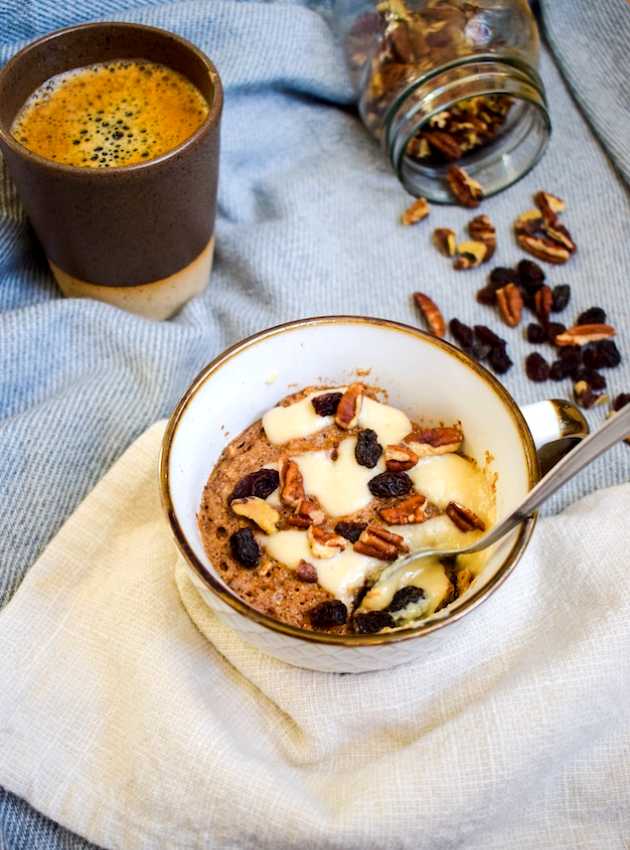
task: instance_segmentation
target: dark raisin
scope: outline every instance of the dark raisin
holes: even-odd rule
[[[568,345],[560,348],[558,352],[558,357],[562,360],[569,360],[573,361],[576,357],[578,362],[580,362],[582,358],[582,350],[581,346],[577,345]]]
[[[585,346],[582,352],[582,360],[585,366],[592,369],[598,369],[603,367],[603,358],[600,358],[599,352],[597,346],[594,344],[590,344]]]
[[[609,339],[605,339],[597,342],[596,347],[600,364],[599,368],[615,368],[621,363],[621,355],[614,341]]]
[[[549,371],[549,377],[551,380],[558,381],[562,380],[569,375],[569,372],[563,360],[555,360],[551,365]]]
[[[527,327],[527,338],[528,342],[535,344],[543,343],[547,341],[547,332],[542,326],[536,323],[530,323]]]
[[[478,361],[482,361],[486,359],[492,350],[491,346],[476,342],[473,346],[471,353]]]
[[[606,323],[607,316],[604,310],[599,307],[591,307],[579,315],[576,322],[577,325],[594,324],[601,324]]]
[[[554,286],[552,293],[552,312],[560,312],[566,308],[570,300],[571,294],[571,290],[570,286],[566,284]]]
[[[492,348],[503,348],[506,344],[504,340],[502,339],[489,328],[487,326],[479,325],[475,325],[474,328],[475,335],[478,341],[484,345],[488,345]]]
[[[338,600],[327,600],[315,606],[309,613],[311,625],[316,629],[323,630],[331,628],[345,624],[347,620],[347,608],[345,604]]]
[[[547,380],[549,376],[549,372],[550,368],[548,363],[538,352],[534,352],[529,354],[525,361],[526,369],[526,373],[529,379],[535,382],[542,382]]]
[[[387,627],[393,627],[394,623],[393,619],[389,613],[385,611],[378,611],[361,612],[354,615],[354,628],[356,632],[363,634],[371,634],[376,633]]]
[[[488,306],[492,306],[496,304],[496,289],[490,286],[486,286],[479,290],[476,295],[476,299],[478,303]]]
[[[312,405],[318,415],[323,417],[326,416],[331,416],[335,414],[338,406],[343,394],[340,392],[331,392],[316,396],[312,400]]]
[[[489,273],[489,283],[494,286],[495,289],[503,286],[509,283],[518,283],[519,279],[519,275],[515,269],[504,267],[496,267]]]
[[[363,530],[367,527],[367,523],[351,522],[346,522],[342,521],[337,523],[334,530],[339,535],[353,543],[357,542]]]
[[[520,261],[517,267],[519,281],[524,288],[530,293],[534,292],[544,284],[545,280],[545,274],[542,268],[536,262],[525,259]]]
[[[358,464],[370,469],[374,468],[382,454],[383,450],[382,446],[379,444],[377,435],[375,431],[371,429],[363,429],[358,434],[355,449],[355,458]]]
[[[317,572],[314,566],[305,560],[301,560],[296,569],[296,578],[300,581],[307,583],[313,583],[317,582]]]
[[[244,567],[251,570],[257,566],[260,560],[260,549],[255,539],[251,529],[244,526],[230,536],[230,545],[233,557]]]
[[[565,376],[570,376],[575,379],[575,376],[581,367],[582,360],[581,356],[581,352],[571,352],[565,355],[563,348],[559,348],[559,359],[563,366]]]
[[[472,328],[455,318],[449,322],[449,328],[452,335],[457,342],[463,349],[467,350],[471,348],[474,340]]]
[[[278,471],[273,469],[262,468],[243,477],[236,485],[228,500],[230,502],[235,499],[245,498],[255,496],[262,499],[266,499],[279,485],[279,475]]]
[[[491,350],[488,361],[492,369],[498,374],[504,374],[512,367],[513,363],[506,351],[504,347],[496,347]]]
[[[548,340],[552,345],[555,344],[555,338],[566,331],[566,327],[564,324],[556,322],[548,322],[546,326]]]
[[[630,403],[630,393],[621,393],[616,396],[611,405],[613,410],[618,411]]]
[[[404,472],[384,472],[371,479],[368,483],[369,489],[373,496],[380,498],[385,498],[402,496],[407,494],[413,489],[413,483],[410,477]]]
[[[394,595],[387,609],[388,611],[393,612],[399,611],[408,605],[416,602],[426,597],[425,591],[421,588],[410,586],[406,586],[399,589]]]
[[[572,376],[575,381],[584,380],[590,385],[593,390],[601,390],[606,388],[607,384],[606,378],[600,373],[595,370],[583,367],[576,370],[574,375]]]

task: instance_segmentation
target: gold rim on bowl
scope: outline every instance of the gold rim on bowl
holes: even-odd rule
[[[441,349],[470,368],[491,387],[509,410],[523,442],[527,464],[529,490],[534,486],[540,475],[539,463],[532,435],[521,411],[512,397],[498,380],[485,368],[448,342],[408,325],[381,318],[339,315],[299,319],[266,329],[232,345],[201,370],[184,394],[170,417],[163,439],[159,462],[159,472],[161,501],[179,551],[207,589],[214,593],[221,601],[246,618],[275,632],[307,642],[343,646],[369,646],[403,641],[426,635],[460,619],[488,598],[508,577],[520,559],[531,537],[537,518],[536,513],[521,525],[516,539],[504,562],[488,582],[448,616],[415,627],[387,633],[368,635],[338,635],[305,630],[286,624],[252,608],[213,575],[197,557],[189,544],[176,516],[170,493],[169,474],[171,450],[176,431],[192,399],[203,385],[224,366],[242,352],[274,336],[307,327],[335,324],[354,324],[375,326],[412,336]]]

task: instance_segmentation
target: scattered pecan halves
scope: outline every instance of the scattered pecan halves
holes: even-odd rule
[[[434,245],[441,254],[448,257],[454,256],[456,252],[456,236],[455,231],[449,228],[436,228],[433,232],[432,240]]]
[[[536,205],[541,212],[546,224],[554,223],[557,219],[557,215],[565,210],[566,206],[565,202],[556,196],[541,190],[534,195],[534,201]]]
[[[413,296],[415,304],[420,310],[430,331],[435,335],[439,337],[444,337],[446,330],[446,325],[445,320],[440,310],[432,299],[424,293],[419,292],[415,292]]]
[[[397,472],[407,471],[417,464],[419,459],[417,454],[410,448],[403,444],[396,444],[385,446],[385,464],[388,471]]]
[[[361,534],[358,541],[354,545],[354,550],[359,553],[368,556],[387,561],[394,560],[402,553],[410,551],[401,536],[389,531],[380,525],[370,524]]]
[[[348,544],[347,540],[329,529],[316,525],[309,525],[307,532],[307,537],[311,551],[316,558],[327,559],[331,558],[338,554],[346,548]]]
[[[571,251],[564,246],[553,240],[541,235],[530,235],[521,233],[517,233],[516,238],[520,247],[538,259],[554,264],[562,264],[568,261],[571,256]]]
[[[603,324],[596,324],[574,325],[554,338],[554,345],[561,347],[571,345],[583,345],[605,339],[615,336],[616,332],[614,326]]]
[[[429,215],[430,211],[430,207],[426,198],[418,198],[401,214],[401,223],[407,226],[415,224],[421,221]]]
[[[473,511],[457,502],[452,501],[448,503],[445,513],[457,527],[460,531],[467,532],[477,529],[483,531],[485,530],[485,524]]]
[[[541,323],[544,325],[548,322],[550,313],[553,305],[553,296],[551,288],[545,284],[537,290],[534,296],[534,302],[535,312]]]
[[[449,166],[447,173],[447,183],[451,192],[455,198],[461,205],[472,208],[478,206],[483,196],[483,191],[481,185],[467,174],[463,168],[456,166]]]
[[[293,514],[286,519],[288,525],[299,528],[307,528],[311,525],[320,525],[325,521],[326,517],[317,500],[313,497],[307,497],[300,500]]]
[[[486,244],[480,241],[469,240],[459,244],[457,247],[458,256],[453,264],[454,270],[465,270],[478,267],[481,263],[486,261],[488,257],[488,248]]]
[[[335,420],[338,427],[344,430],[348,430],[356,426],[360,414],[365,386],[361,383],[352,383],[344,393],[340,401],[336,411]]]
[[[517,326],[521,320],[523,304],[523,298],[519,286],[513,283],[509,283],[495,291],[495,297],[502,319],[508,326],[513,327]]]
[[[291,507],[296,508],[305,497],[304,485],[302,475],[296,462],[286,457],[281,459],[279,466],[280,478],[280,499],[282,503]]]
[[[435,516],[439,513],[438,509],[433,504],[428,502],[425,496],[420,494],[415,494],[398,501],[390,507],[382,508],[378,510],[379,516],[387,523],[391,525],[418,524],[423,522]]]
[[[484,213],[473,218],[468,224],[468,231],[471,239],[483,243],[486,247],[486,253],[483,262],[487,262],[494,254],[496,247],[496,230],[489,216]]]

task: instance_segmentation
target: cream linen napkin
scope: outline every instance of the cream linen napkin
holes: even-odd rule
[[[630,847],[630,583],[628,579],[630,484],[597,493],[576,504],[559,517],[541,522],[528,554],[511,579],[491,599],[444,638],[443,654],[427,662],[360,676],[313,673],[292,668],[252,650],[205,608],[181,567],[158,503],[156,464],[163,427],[156,424],[130,448],[72,516],[27,575],[11,603],[0,614],[0,783],[67,827],[111,850],[222,848],[408,850],[556,848],[622,849]]]

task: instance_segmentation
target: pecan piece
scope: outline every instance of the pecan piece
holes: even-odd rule
[[[550,224],[545,223],[543,226],[543,230],[550,239],[564,247],[570,253],[575,253],[577,247],[572,238],[570,233],[566,227],[558,223]]]
[[[485,530],[485,524],[473,511],[457,502],[452,501],[448,503],[445,512],[446,514],[461,532],[468,532],[477,529],[483,531]]]
[[[534,296],[534,302],[535,312],[543,327],[548,322],[550,313],[553,305],[553,294],[551,288],[545,284],[537,290]]]
[[[538,259],[554,264],[562,264],[568,261],[572,253],[567,248],[555,241],[545,236],[518,233],[516,237],[518,243],[521,248],[534,256]]]
[[[556,196],[541,190],[534,195],[534,202],[542,214],[544,220],[547,224],[555,222],[558,214],[565,210],[566,206],[565,202]]]
[[[519,287],[513,283],[508,283],[507,285],[498,289],[495,294],[497,304],[503,320],[508,326],[513,327],[517,326],[521,320],[523,304],[523,298]]]
[[[453,264],[454,269],[459,270],[465,270],[477,267],[488,259],[488,248],[486,244],[480,241],[466,241],[461,243],[457,246],[458,256]]]
[[[608,402],[608,395],[603,393],[597,392],[594,389],[586,380],[580,380],[575,383],[573,390],[574,398],[577,404],[586,409]]]
[[[280,463],[280,498],[282,503],[291,507],[296,508],[305,497],[304,487],[302,475],[296,462],[288,458],[283,458]]]
[[[422,134],[431,147],[441,153],[447,161],[456,161],[462,157],[462,150],[460,145],[454,136],[447,132],[437,130],[432,131],[426,131]]]
[[[253,496],[240,499],[233,499],[230,504],[232,511],[236,514],[250,519],[257,524],[265,534],[269,535],[274,533],[277,529],[277,524],[279,520],[279,513],[268,502],[258,497]]]
[[[361,409],[363,397],[363,393],[365,388],[362,383],[352,383],[344,393],[338,405],[335,417],[336,424],[343,430],[348,430],[356,426]]]
[[[401,223],[407,226],[415,224],[419,222],[428,216],[430,212],[430,207],[427,200],[421,197],[415,201],[405,210],[401,216]]]
[[[411,449],[403,444],[387,445],[385,451],[385,462],[387,470],[395,472],[399,472],[406,471],[416,465],[419,459],[417,454]]]
[[[325,559],[332,558],[347,547],[348,541],[344,538],[330,530],[321,526],[310,525],[307,532],[308,541],[311,551],[316,558]]]
[[[382,560],[391,561],[396,559],[400,553],[409,551],[401,536],[389,531],[383,527],[375,524],[370,524],[361,534],[358,541],[354,545],[354,550],[359,553]]]
[[[520,214],[516,219],[514,223],[514,230],[517,235],[529,235],[537,233],[540,229],[544,221],[539,209],[532,209]]]
[[[471,207],[477,207],[483,197],[483,191],[481,185],[467,174],[465,170],[457,166],[450,166],[447,172],[447,183],[454,197],[462,206]]]
[[[456,586],[458,595],[462,595],[470,586],[474,578],[474,576],[470,569],[466,568],[461,568],[456,575]]]
[[[391,506],[386,508],[382,508],[378,510],[380,517],[387,523],[391,525],[414,524],[421,523],[438,514],[437,508],[426,500],[425,496],[420,494],[416,494],[398,501]]]
[[[440,310],[432,299],[424,293],[417,292],[412,295],[415,303],[422,313],[428,327],[433,334],[439,337],[444,337],[446,330],[446,324],[443,316]]]
[[[616,334],[614,327],[610,325],[601,323],[602,324],[593,324],[575,325],[555,337],[554,344],[560,347],[571,345],[583,345],[612,337]]]
[[[494,254],[496,247],[496,230],[488,215],[482,214],[473,218],[468,225],[468,229],[471,239],[483,243],[486,247],[486,253],[483,262],[487,262]]]
[[[410,444],[414,452],[420,457],[456,452],[460,449],[463,439],[463,435],[460,429],[456,427],[437,427],[413,432],[406,437],[405,441]]]
[[[436,228],[433,232],[432,240],[434,245],[441,254],[448,257],[454,256],[456,251],[456,232],[449,228]]]
[[[286,519],[288,525],[300,528],[308,528],[311,524],[316,525],[321,525],[325,520],[325,513],[321,508],[318,501],[313,497],[306,497],[299,502],[293,514]]]

